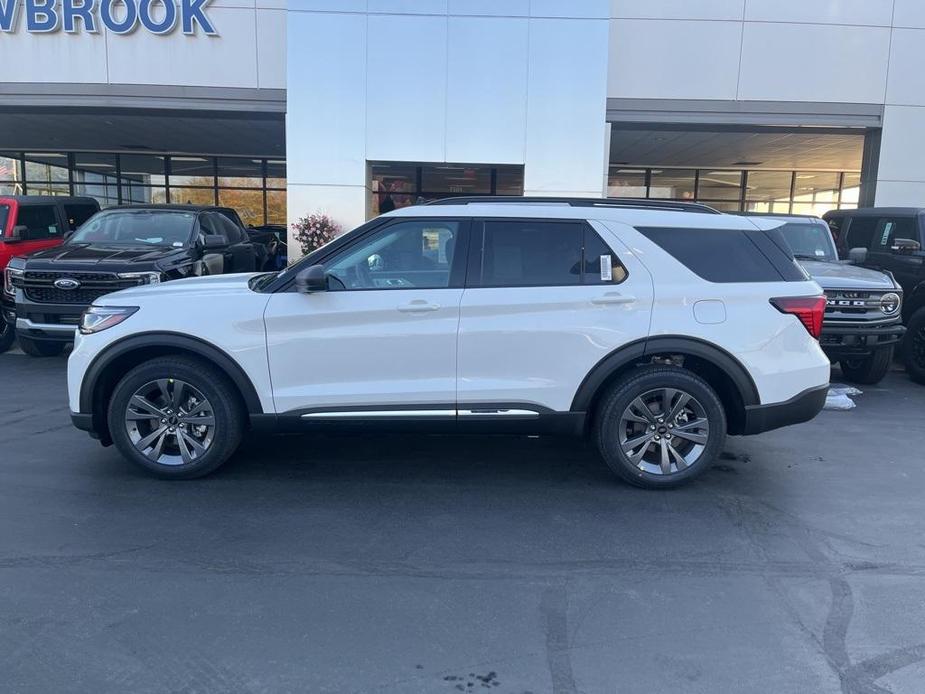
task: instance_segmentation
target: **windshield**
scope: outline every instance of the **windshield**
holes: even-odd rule
[[[83,243],[129,245],[149,245],[183,247],[189,243],[196,218],[196,213],[192,212],[173,210],[119,210],[105,212],[92,218],[70,237],[69,243]]]
[[[4,204],[5,205],[0,205],[0,236],[2,236],[7,224],[9,212],[9,206]]]
[[[808,222],[789,222],[778,228],[791,249],[797,260],[835,261],[837,257],[832,237],[827,225],[823,222]]]

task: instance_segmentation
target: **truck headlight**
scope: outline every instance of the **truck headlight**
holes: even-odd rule
[[[895,291],[882,295],[880,304],[882,312],[889,315],[896,313],[899,309],[901,305],[901,298]]]
[[[17,280],[21,280],[24,275],[24,271],[16,268],[6,267],[4,274],[4,292],[9,295],[13,295],[15,282]]]
[[[137,272],[119,273],[118,276],[121,279],[132,279],[139,280],[140,284],[159,284],[161,281],[161,273],[156,271],[149,271],[145,272]]]
[[[80,333],[84,335],[94,334],[118,325],[140,309],[137,307],[90,306],[82,315],[79,326]]]

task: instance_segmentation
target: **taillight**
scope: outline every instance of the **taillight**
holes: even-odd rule
[[[821,335],[826,305],[826,300],[824,296],[815,297],[788,297],[771,299],[770,303],[782,313],[794,315],[800,320],[811,336],[818,340]]]

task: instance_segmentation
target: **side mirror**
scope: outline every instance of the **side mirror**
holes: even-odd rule
[[[295,282],[298,293],[307,294],[327,290],[327,276],[326,271],[323,265],[317,264],[300,271],[296,276]]]
[[[867,249],[862,247],[855,248],[851,248],[849,251],[849,258],[852,263],[860,265],[866,262],[867,258]]]
[[[18,242],[23,240],[25,235],[28,231],[28,227],[24,225],[17,225],[19,226],[14,226],[9,235],[3,238],[4,241],[9,242]]]
[[[907,254],[917,252],[921,250],[922,246],[917,240],[905,238],[895,238],[891,250],[892,250],[900,254]]]
[[[211,235],[207,235],[203,236],[203,249],[216,249],[223,248],[228,245],[228,239],[224,235],[218,234]]]

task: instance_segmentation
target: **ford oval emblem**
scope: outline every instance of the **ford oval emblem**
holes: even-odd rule
[[[54,281],[54,286],[59,289],[64,290],[75,290],[79,288],[81,284],[78,280],[71,278],[61,278]]]

